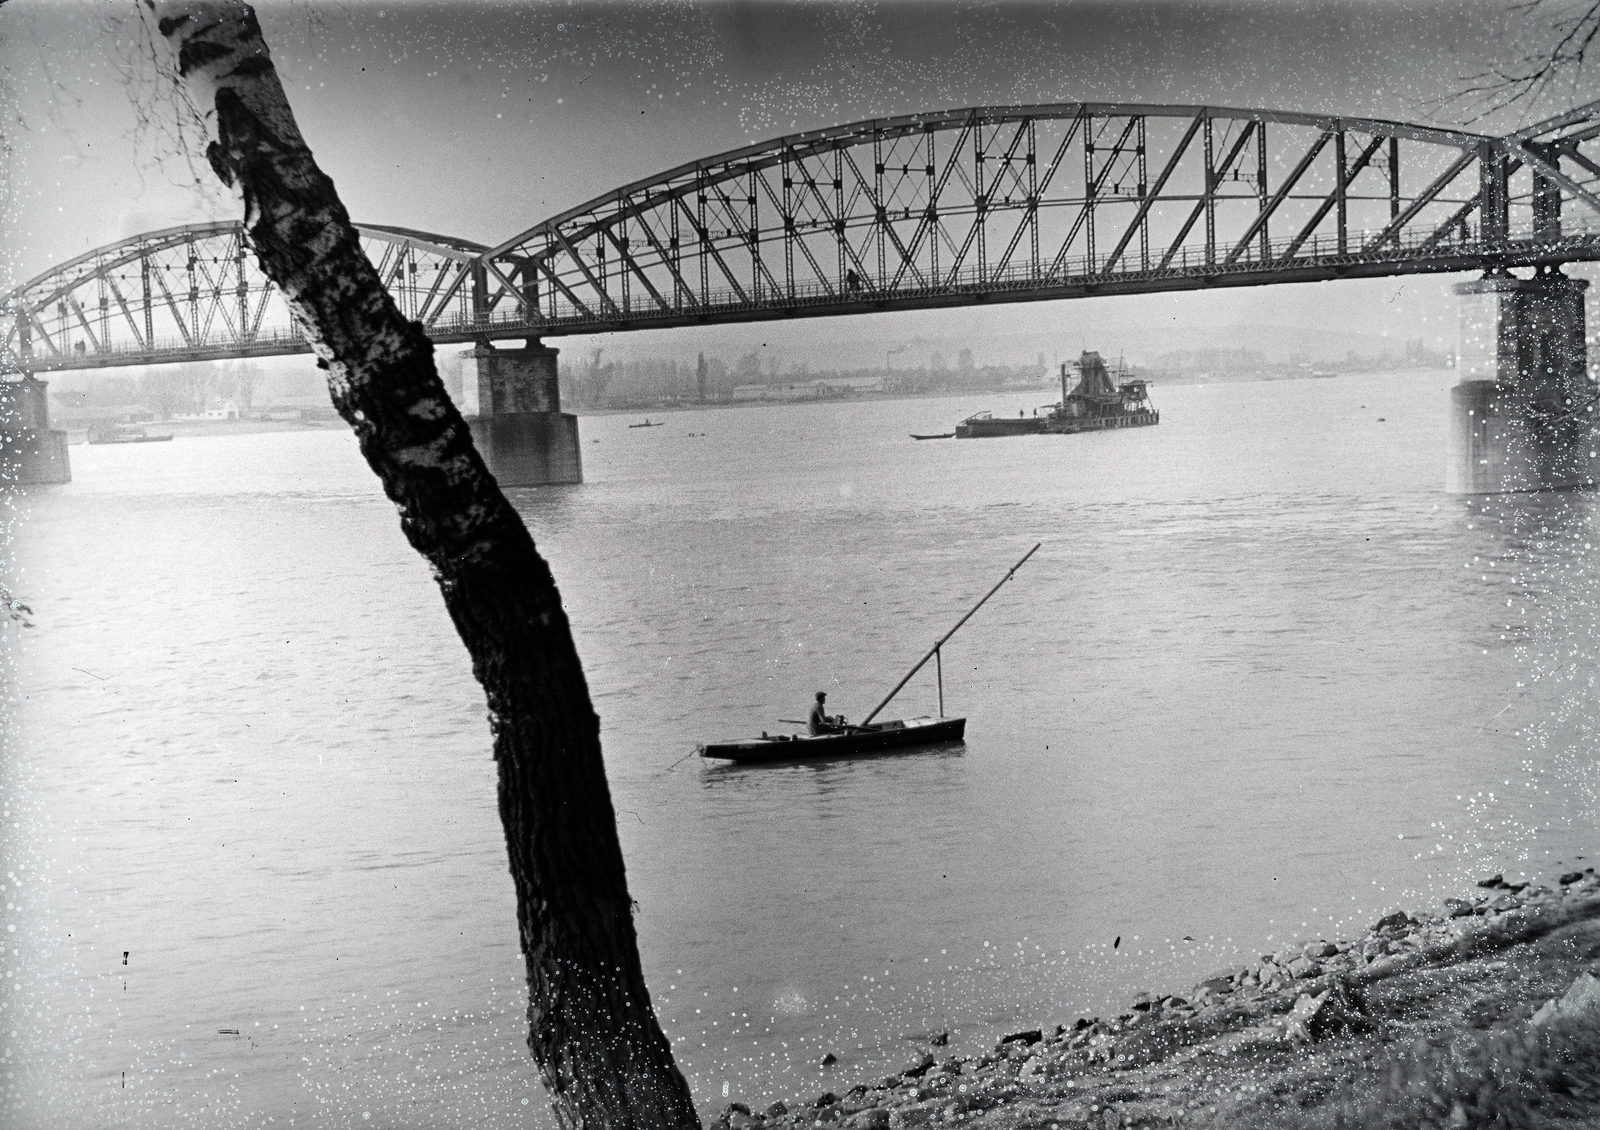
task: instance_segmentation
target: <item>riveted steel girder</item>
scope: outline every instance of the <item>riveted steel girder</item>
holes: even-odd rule
[[[1600,111],[1586,106],[1506,138],[1426,125],[1358,117],[1205,106],[1072,103],[971,108],[872,120],[793,134],[683,164],[551,217],[486,253],[534,260],[547,278],[536,323],[496,325],[493,333],[563,334],[966,304],[1439,270],[1444,261],[1474,268],[1600,258],[1600,158],[1579,148],[1600,132]],[[681,216],[691,219],[692,239],[633,241],[604,259],[590,250],[619,227],[664,233]],[[655,300],[616,312],[600,299],[623,278],[645,283]],[[786,267],[779,281],[752,248]]]
[[[678,165],[553,216],[494,248],[403,228],[363,225],[362,237],[399,307],[441,342],[567,334],[1438,271],[1461,271],[1600,259],[1600,152],[1600,103],[1577,108],[1505,137],[1373,118],[1208,106],[1063,103],[969,108],[877,119],[792,134]],[[273,289],[253,265],[238,224],[218,223],[151,232],[89,253],[44,273],[0,299],[6,365],[37,370],[216,356],[245,356],[305,349]]]
[[[39,371],[302,352],[308,349],[274,284],[260,271],[238,221],[179,226],[138,235],[86,253],[41,274],[0,297],[0,326],[4,347],[0,360],[8,371]],[[427,324],[471,304],[461,293],[461,279],[482,263],[483,244],[393,226],[359,225],[363,245],[402,312]]]

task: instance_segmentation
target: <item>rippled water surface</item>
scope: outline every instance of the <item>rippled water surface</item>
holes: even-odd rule
[[[628,430],[625,417],[583,418],[584,486],[513,493],[561,585],[599,713],[651,990],[700,1103],[792,1097],[884,1074],[936,1028],[973,1047],[1011,1026],[1072,1021],[1293,940],[1346,934],[1385,910],[1452,894],[1484,868],[1544,874],[1595,844],[1596,501],[1586,492],[1469,501],[1443,495],[1444,374],[1398,374],[1157,389],[1161,427],[1105,435],[914,443],[979,408],[1028,409],[1045,394],[675,412],[665,427]],[[20,734],[6,765],[9,953],[7,1126],[513,1126],[544,1107],[522,1040],[525,1001],[482,697],[430,579],[344,430],[330,429],[73,449],[74,483],[31,493],[6,566],[35,623],[11,633]],[[970,718],[965,745],[852,761],[737,769],[686,758],[696,741],[776,729],[827,688],[830,708],[856,718],[1036,540],[1044,547],[945,650],[946,708]],[[931,671],[913,681],[887,716],[936,710]]]

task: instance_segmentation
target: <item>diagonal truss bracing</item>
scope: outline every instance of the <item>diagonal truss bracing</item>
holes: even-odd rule
[[[363,226],[363,241],[400,309],[441,342],[614,330],[1432,271],[1465,271],[1600,259],[1600,104],[1580,107],[1507,137],[1367,118],[1207,106],[1069,103],[969,108],[852,123],[751,144],[640,180],[544,221],[494,248],[402,228]],[[255,267],[238,224],[222,223],[156,231],[100,249],[39,275],[0,299],[5,362],[13,369],[41,369],[303,350],[282,300]]]
[[[92,251],[39,276],[0,298],[0,332],[5,333],[3,358],[7,369],[25,371],[293,353],[307,348],[274,284],[261,273],[238,222],[182,226],[141,235]],[[360,228],[363,246],[401,311],[430,325],[451,317],[471,323],[474,303],[490,288],[470,285],[474,268],[487,268],[503,287],[500,263],[482,260],[483,245],[401,228],[366,226]]]
[[[552,304],[537,331],[551,334],[1030,299],[1566,261],[1600,256],[1600,156],[1580,148],[1600,135],[1600,112],[1583,107],[1536,131],[1505,138],[1395,121],[1224,107],[1075,103],[964,109],[863,122],[783,137],[685,164],[542,222],[487,254],[535,259],[580,300]],[[624,271],[654,299],[618,316],[605,311],[583,240],[621,224],[650,234],[673,230],[684,219],[694,234],[680,243],[651,235],[613,250],[627,259]],[[1533,235],[1535,174],[1559,216]],[[1478,203],[1484,191],[1466,173],[1494,182],[1505,216]]]

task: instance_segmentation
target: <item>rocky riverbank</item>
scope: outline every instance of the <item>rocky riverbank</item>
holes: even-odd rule
[[[732,1103],[716,1118],[711,1130],[912,1130],[960,1126],[986,1130],[1104,1130],[1124,1126],[1361,1127],[1541,1127],[1600,1126],[1600,880],[1591,867],[1528,885],[1487,877],[1475,899],[1447,899],[1437,913],[1386,915],[1358,940],[1316,942],[1225,971],[1180,994],[1141,996],[1115,1018],[1082,1018],[1050,1029],[1013,1033],[981,1057],[944,1057],[937,1046],[879,1084],[764,1107]]]

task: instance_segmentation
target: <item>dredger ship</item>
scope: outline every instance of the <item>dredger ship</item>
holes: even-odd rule
[[[979,438],[1033,434],[1069,434],[1118,428],[1152,426],[1159,423],[1159,412],[1149,403],[1147,381],[1136,379],[1114,382],[1101,355],[1094,351],[1086,351],[1071,365],[1079,371],[1078,384],[1068,392],[1068,363],[1061,366],[1062,402],[1048,407],[1043,414],[1015,418],[995,417],[989,412],[981,412],[962,421],[955,429],[955,438]]]

